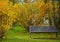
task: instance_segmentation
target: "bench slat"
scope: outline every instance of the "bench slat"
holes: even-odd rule
[[[57,32],[57,30],[55,26],[30,26],[30,32]]]

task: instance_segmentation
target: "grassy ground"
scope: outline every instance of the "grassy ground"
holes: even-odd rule
[[[22,29],[19,27],[18,29],[16,26],[14,30],[9,30],[7,34],[7,38],[5,39],[0,39],[0,42],[60,42],[60,39],[36,39],[30,38],[30,36],[28,32],[27,33],[25,32],[21,32],[25,30],[23,29]],[[39,37],[42,37],[42,33],[41,36]],[[37,37],[39,35],[38,33]],[[43,37],[45,35],[44,33]],[[53,37],[52,35],[51,37]],[[35,36],[36,36],[36,35],[35,34]]]

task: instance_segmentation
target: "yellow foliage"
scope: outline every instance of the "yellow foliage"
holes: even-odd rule
[[[2,0],[0,1],[0,15],[2,15],[3,16],[2,19],[0,18],[2,22],[0,22],[0,25],[3,26],[5,30],[8,30],[10,28],[10,26],[12,26],[12,25],[14,22],[17,22],[19,25],[21,25],[25,27],[28,28],[30,25],[41,25],[42,23],[44,23],[44,20],[43,19],[44,19],[44,17],[46,17],[46,14],[50,14],[52,16],[52,14],[51,14],[54,11],[52,10],[54,8],[53,4],[50,2],[45,3],[44,1],[35,2],[35,3],[23,3],[23,4],[17,4],[16,2],[14,5],[13,4],[12,2],[9,3],[9,0]],[[57,3],[55,3],[55,13],[58,10]],[[4,23],[6,22],[7,24]],[[7,15],[6,17],[5,15]],[[5,19],[5,18],[7,18]],[[2,4],[3,3],[3,4]],[[1,16],[0,16],[1,17]],[[4,16],[5,16],[5,17]],[[4,17],[4,18],[3,17]],[[1,28],[2,28],[2,27]]]
[[[0,29],[1,31],[0,32],[5,31],[4,36],[6,32],[7,31],[8,31],[14,21],[16,17],[16,13],[13,6],[9,4],[9,0],[1,0],[0,3]],[[2,35],[2,34],[1,33],[1,35]]]

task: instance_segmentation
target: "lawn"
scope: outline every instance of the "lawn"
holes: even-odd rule
[[[0,42],[60,42],[60,39],[36,39],[30,38],[29,32],[24,32],[24,29],[21,29],[21,27],[14,27],[14,29],[13,30],[9,30],[7,33],[7,38],[5,39],[0,39]],[[38,35],[37,34],[37,36],[38,36]],[[44,36],[44,35],[43,34],[43,36]],[[42,37],[42,36],[41,35],[41,37]]]

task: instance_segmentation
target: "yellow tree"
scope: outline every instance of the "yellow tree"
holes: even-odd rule
[[[36,4],[36,8],[38,12],[36,21],[37,25],[43,25],[44,23],[44,19],[43,21],[45,14],[45,10],[46,10],[44,1],[42,1],[44,0],[40,1],[36,3],[34,4]]]
[[[13,22],[16,16],[16,12],[14,10],[13,5],[12,7],[9,3],[9,0],[1,0],[0,3],[0,22],[1,20],[0,25],[0,38],[5,38],[5,36],[4,36],[9,29]],[[3,4],[2,5],[2,3],[3,3]]]

